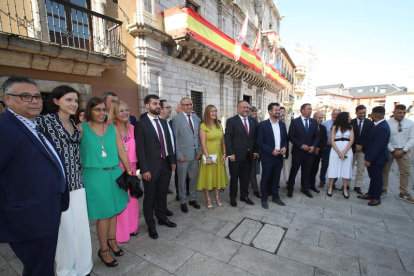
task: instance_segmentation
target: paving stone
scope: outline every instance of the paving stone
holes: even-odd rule
[[[295,213],[293,212],[289,212],[287,207],[282,212],[281,210],[275,211],[277,210],[264,209],[261,207],[257,206],[256,208],[244,209],[243,208],[243,212],[249,214],[254,215],[258,217],[263,217],[280,220],[289,223],[291,222],[295,215]]]
[[[190,228],[183,232],[174,239],[174,242],[178,244],[189,248],[193,250],[227,263],[236,252],[241,245],[241,244],[227,239],[216,236],[194,228]]]
[[[401,260],[404,266],[405,270],[412,272],[414,272],[414,251],[397,250]]]
[[[242,222],[229,236],[231,240],[248,245],[249,245],[256,236],[263,226],[264,225],[260,222],[248,219],[246,219],[242,221]]]
[[[370,242],[375,244],[382,245],[390,247],[397,249],[402,249],[410,251],[414,249],[414,239],[406,236],[379,231],[374,230],[361,226],[355,226],[356,239],[359,240]]]
[[[281,227],[288,229],[292,227],[295,227],[289,222],[283,221],[283,220],[267,218],[265,217],[260,221],[266,224],[269,224]]]
[[[224,238],[226,237],[236,228],[237,224],[232,222],[228,222],[221,230],[216,233],[216,235]]]
[[[0,243],[0,255],[7,261],[9,261],[16,258],[17,257],[12,250],[9,245],[10,244],[4,243]]]
[[[251,212],[244,212],[245,208],[224,207],[222,208],[217,208],[212,212],[211,212],[210,216],[235,223],[238,224],[244,219],[247,218],[260,221],[261,220],[263,216],[257,215]],[[238,201],[238,205],[239,207],[239,203]]]
[[[380,264],[362,260],[360,260],[361,275],[364,276],[413,276],[414,274],[403,270],[399,270],[392,267],[385,266]]]
[[[294,276],[299,275],[304,276],[309,275],[313,275],[314,271],[313,267],[281,257],[277,255],[247,246],[243,244],[242,246],[231,260],[229,263],[234,266],[257,275],[264,276]]]
[[[264,250],[270,252],[274,253],[278,247],[279,244],[285,233],[284,229],[280,227],[268,224],[266,224],[260,231],[254,239],[252,243],[252,245],[256,248]]]
[[[11,267],[16,271],[18,275],[22,275],[23,269],[23,265],[21,261],[17,258],[16,258],[14,259],[13,259],[8,262]],[[7,274],[4,275],[8,276]]]
[[[349,214],[353,213],[352,212],[351,204],[347,202],[337,201],[325,201],[325,205],[324,209],[327,210],[339,212]]]
[[[331,251],[326,249],[295,241],[285,238],[282,243],[278,251],[277,255],[309,265],[314,266],[335,274],[346,275],[359,275],[359,263],[357,257],[349,256]]]
[[[133,253],[146,260],[166,270],[172,274],[193,255],[194,251],[162,238],[159,238],[155,240],[152,239],[148,237],[142,237],[133,243],[130,243],[124,247]]]
[[[227,222],[221,219],[216,218],[206,215],[202,215],[187,213],[189,214],[183,214],[174,218],[174,222],[178,224],[184,224],[188,226],[194,227],[207,232],[214,234],[218,232]]]
[[[401,224],[395,223],[385,222],[385,225],[388,232],[401,235],[412,237],[414,236],[414,223],[412,224]]]
[[[335,221],[324,219],[320,219],[310,218],[298,215],[296,215],[292,222],[292,225],[300,226],[304,228],[310,228],[322,231],[329,232],[336,234],[340,234],[354,238],[355,236],[354,232],[354,228],[352,224],[339,223]]]
[[[238,276],[242,275],[251,276],[253,275],[236,267],[217,260],[208,256],[198,253],[196,253],[182,266],[175,273],[175,275],[184,276],[195,276],[193,275],[202,276],[215,276],[219,275],[232,276]]]
[[[11,265],[7,263],[0,263],[0,275],[9,276],[17,276],[19,275]]]
[[[287,211],[291,213],[293,212],[307,217],[317,218],[321,218],[323,217],[324,209],[321,207],[304,204],[300,204],[294,203],[292,204],[287,204]],[[269,210],[274,211],[283,211],[285,210],[280,210],[279,205],[275,204],[269,208]]]
[[[388,250],[384,250],[382,246],[349,238],[325,232],[321,232],[321,235],[319,243],[319,247],[328,249],[334,251],[343,253],[349,255],[366,259],[372,261],[382,263],[391,266],[393,266],[399,269],[404,269],[401,262],[396,250],[392,251]]]
[[[383,219],[386,222],[396,223],[403,224],[413,224],[414,222],[412,218],[407,214],[394,213],[376,209],[370,210],[366,208],[362,208],[359,206],[353,206],[353,213],[357,215],[361,215],[375,217]]]
[[[314,276],[334,276],[338,274],[334,274],[326,271],[319,268],[315,268],[315,272]]]
[[[368,217],[363,215],[359,215],[351,214],[340,212],[330,210],[326,210],[323,217],[325,220],[329,220],[336,221],[340,223],[357,225],[361,225],[366,227],[369,228],[386,232],[388,228],[386,228],[383,220],[379,218],[372,217]]]
[[[184,224],[177,224],[177,227],[173,228],[171,228],[164,226],[158,226],[157,224],[157,228],[158,236],[168,240],[174,240],[176,237],[178,235],[184,231],[189,228],[189,226]]]
[[[0,254],[0,264],[7,263],[7,262]]]
[[[318,246],[321,231],[309,228],[305,228],[297,226],[293,226],[287,229],[289,230],[286,233],[285,237],[289,239],[295,240],[295,241],[307,243],[313,245]]]
[[[167,276],[174,275],[170,273],[147,261],[143,261],[138,265],[136,266],[124,275],[125,276],[149,276],[147,275],[156,276]]]

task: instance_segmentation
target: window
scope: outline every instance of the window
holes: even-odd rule
[[[196,12],[197,14],[198,12],[198,6],[194,3],[191,2],[187,0],[186,3],[186,7],[190,8]]]
[[[201,92],[195,91],[191,91],[191,98],[193,102],[193,109],[198,117],[201,118],[202,118],[203,107],[202,98],[203,93]]]
[[[144,8],[146,12],[152,13],[152,0],[144,0]]]
[[[311,59],[309,59],[308,63],[308,67],[310,71],[314,71],[313,70],[314,61]]]
[[[359,89],[358,88],[357,93],[362,93],[363,91],[363,89]]]
[[[296,48],[301,49],[302,47],[300,43],[296,42],[295,44]]]

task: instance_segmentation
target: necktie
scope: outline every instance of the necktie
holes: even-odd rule
[[[247,134],[248,137],[249,133],[249,132],[246,120],[246,117],[244,117],[244,124],[245,130]]]
[[[362,127],[361,129],[362,120],[359,120],[359,127],[358,125],[359,129],[359,133],[361,136],[361,131]]]
[[[187,115],[188,117],[190,127],[194,135],[194,129],[191,119],[191,115]]]
[[[153,120],[156,122],[158,134],[160,143],[161,151],[161,158],[164,159],[166,158],[166,154],[165,145],[163,134],[159,123],[157,118]]]
[[[309,127],[308,123],[308,119],[305,119],[305,127],[306,133],[308,133]]]

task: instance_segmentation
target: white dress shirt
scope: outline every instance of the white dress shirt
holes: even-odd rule
[[[173,130],[172,130],[170,125],[168,121],[167,123],[171,139],[173,151],[175,154],[175,142],[173,132]]]
[[[382,120],[375,122],[374,123],[375,126],[382,122],[383,121],[385,121],[385,119],[382,119]]]
[[[249,134],[250,133],[250,129],[248,117],[249,116],[243,117],[239,115],[240,118],[243,124],[244,127],[244,121],[245,123],[244,119],[246,119],[246,123],[248,130]]]
[[[359,129],[359,124],[361,121],[361,131],[362,131],[364,123],[364,119],[361,120],[357,118],[357,125]]]
[[[282,149],[281,148],[280,146],[281,142],[280,129],[279,120],[278,120],[274,123],[270,120],[274,136],[275,145],[275,149],[278,150]]]
[[[388,146],[389,151],[393,151],[396,149],[401,149],[406,152],[411,149],[414,145],[414,122],[411,120],[404,117],[400,124],[399,122],[393,118],[386,121],[389,125],[391,131],[390,140]],[[401,132],[398,131],[398,125],[401,124]]]
[[[308,127],[309,129],[310,127],[310,118],[306,118],[302,116],[301,117],[302,121],[305,128],[306,130],[306,124],[305,119],[307,119]]]
[[[158,116],[155,118],[152,116],[148,114],[147,115],[154,128],[156,133],[157,133],[158,139],[159,137],[158,131],[157,124],[154,120],[154,119],[158,119],[159,126],[160,126],[164,141],[164,146],[166,154],[167,157],[168,155],[168,148],[166,142],[167,142],[166,140],[164,131],[160,120],[161,118]]]

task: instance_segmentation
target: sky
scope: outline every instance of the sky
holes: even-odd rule
[[[314,79],[317,85],[325,85],[341,83],[346,87],[380,84],[395,84],[399,86],[408,86],[409,78],[414,76],[414,0],[278,0],[278,7],[280,14],[286,16],[281,20],[280,35],[282,44],[287,46],[290,41],[297,41],[303,43],[308,43],[314,47],[318,60]]]

